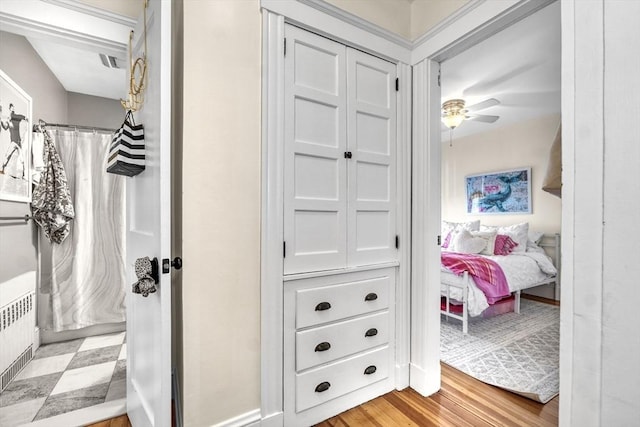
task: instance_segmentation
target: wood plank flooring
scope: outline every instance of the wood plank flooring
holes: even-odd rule
[[[379,427],[402,426],[425,427],[429,426],[472,427],[495,426],[557,426],[559,397],[553,399],[545,405],[536,402],[481,382],[445,364],[442,364],[442,387],[439,392],[429,397],[423,397],[413,390],[394,391],[389,393],[318,424],[317,427],[340,427],[373,426]]]
[[[316,427],[356,427],[365,426],[388,427],[400,426],[413,427],[426,427],[430,426],[453,427],[525,426],[547,427],[558,426],[558,414],[559,396],[544,405],[481,382],[445,364],[442,364],[442,387],[439,392],[429,397],[424,397],[412,389],[391,392],[320,423]],[[123,416],[91,425],[86,427],[131,427],[128,416]]]

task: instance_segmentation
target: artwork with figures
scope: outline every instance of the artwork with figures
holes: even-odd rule
[[[529,167],[511,170],[467,176],[466,181],[467,213],[474,214],[512,214],[531,213],[531,171]]]
[[[6,74],[0,69],[0,162],[0,199],[24,202],[29,202],[31,197],[31,132],[32,98],[25,92]]]

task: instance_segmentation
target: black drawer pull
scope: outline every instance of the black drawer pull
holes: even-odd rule
[[[331,304],[328,302],[322,302],[316,305],[318,306],[315,307],[315,311],[322,311],[327,310],[331,308]]]
[[[365,300],[366,301],[372,301],[377,300],[378,297],[376,293],[370,293],[366,295]]]
[[[375,367],[377,366],[371,365],[364,370],[364,374],[366,375],[370,375],[376,372],[377,368]]]
[[[378,330],[376,328],[372,328],[368,330],[367,330],[365,334],[365,337],[372,337],[377,335],[378,334]]]
[[[323,382],[319,384],[318,384],[315,389],[316,392],[323,392],[329,389],[331,385],[329,382]]]
[[[328,350],[331,348],[331,344],[328,342],[322,342],[315,347],[315,352],[320,352]]]

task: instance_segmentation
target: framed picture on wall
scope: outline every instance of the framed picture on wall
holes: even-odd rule
[[[31,202],[32,176],[31,178],[32,98],[13,81],[7,74],[0,69],[0,199],[21,202]]]
[[[531,167],[466,176],[467,213],[474,214],[528,214],[532,212],[531,199]]]

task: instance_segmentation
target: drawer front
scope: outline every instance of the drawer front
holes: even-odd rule
[[[301,374],[296,374],[296,412],[300,412],[384,379],[388,377],[389,369],[389,346],[385,347]]]
[[[296,333],[296,370],[300,371],[323,363],[327,363],[346,356],[388,343],[389,337],[389,312],[384,312],[302,331]]]
[[[327,286],[296,291],[296,329],[338,320],[348,317],[388,308],[388,298],[391,279],[388,273],[379,277]]]

